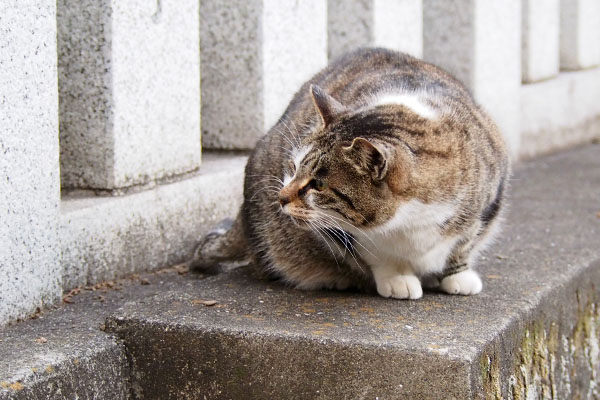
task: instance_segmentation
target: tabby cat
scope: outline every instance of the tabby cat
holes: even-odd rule
[[[475,102],[463,85],[443,70],[405,54],[382,49],[361,49],[341,57],[302,86],[279,121],[258,143],[247,164],[242,209],[232,228],[226,233],[209,235],[196,252],[195,266],[203,267],[248,253],[256,265],[295,287],[303,289],[336,288],[376,289],[381,296],[402,299],[419,299],[422,295],[422,282],[451,294],[473,295],[481,291],[483,282],[472,268],[477,255],[490,241],[498,225],[509,168],[506,146],[496,126]]]

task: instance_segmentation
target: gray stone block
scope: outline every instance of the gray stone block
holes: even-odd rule
[[[132,398],[133,388],[130,383],[131,371],[124,346],[114,338],[102,331],[106,317],[127,302],[143,302],[158,292],[175,289],[185,290],[186,281],[203,278],[199,275],[189,276],[180,275],[174,268],[115,281],[93,287],[83,288],[69,296],[69,303],[64,303],[56,309],[40,312],[35,318],[2,328],[0,332],[0,400],[61,399],[108,399],[123,400]]]
[[[561,9],[560,22],[560,67],[565,70],[578,70],[600,65],[600,47],[597,40],[600,36],[600,3],[596,0],[561,0],[560,5]]]
[[[191,258],[195,247],[205,233],[222,219],[235,217],[242,201],[243,174],[246,156],[216,156],[209,153],[204,156],[203,164],[198,175],[181,181],[157,186],[153,189],[118,197],[79,197],[75,194],[64,198],[61,205],[60,225],[59,229],[64,285],[66,289],[112,279],[131,273],[175,265]]]
[[[59,88],[60,96],[60,145],[62,187],[70,188],[116,189],[148,182],[196,170],[200,163],[200,122],[199,39],[198,2],[191,0],[180,1],[172,0],[123,2],[110,0],[94,1],[59,0],[57,4]]]
[[[559,73],[559,58],[560,4],[560,0],[523,0],[522,7],[522,82],[533,82],[551,78]]]
[[[532,398],[597,398],[600,367],[597,344],[600,339],[598,310],[600,295],[600,252],[598,245],[599,145],[591,145],[571,152],[560,153],[517,166],[510,190],[511,207],[506,217],[505,231],[478,268],[484,281],[483,293],[467,297],[428,292],[419,301],[401,301],[348,292],[290,290],[279,283],[258,281],[244,268],[206,280],[190,282],[184,289],[163,293],[143,303],[128,303],[111,317],[106,327],[123,339],[135,372],[133,384],[140,388],[142,398],[283,398],[287,399],[328,398],[405,398],[409,399]],[[217,302],[211,306],[205,305],[206,299]]]
[[[365,0],[361,1],[345,0],[328,0],[328,55],[330,59],[362,46],[379,46],[405,52],[417,57],[421,57],[423,47],[422,0]]]
[[[598,98],[600,91],[600,67],[585,71],[563,72],[556,78],[542,82],[524,85],[521,89],[521,107],[520,114],[522,131],[521,136],[520,156],[526,158],[562,148],[586,142],[594,138],[600,137],[600,105]]]
[[[423,0],[424,23],[424,59],[446,69],[464,83],[471,91],[476,99],[489,113],[498,125],[504,136],[512,156],[517,156],[519,144],[519,96],[521,77],[521,2],[516,0],[497,1],[475,0],[442,1],[432,0]]]
[[[300,1],[238,0],[227,2],[216,0],[203,0],[201,4],[202,99],[203,145],[207,148],[234,149],[249,149],[280,117],[294,94],[304,82],[327,64],[326,6],[324,2],[317,0]]]
[[[57,226],[60,192],[58,154],[58,136],[55,2],[51,0],[3,0],[0,5],[0,326],[11,320],[23,317],[39,307],[53,303],[61,297],[61,276],[56,226]]]

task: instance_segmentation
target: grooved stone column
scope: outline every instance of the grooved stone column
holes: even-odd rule
[[[56,2],[52,0],[1,0],[0,5],[0,325],[33,312],[38,307],[60,299],[61,289],[61,272],[57,237],[58,209],[60,194],[58,152],[58,106],[56,60]]]
[[[328,54],[331,59],[351,50],[363,46],[380,46],[405,52],[417,57],[421,57],[423,47],[422,0],[328,0]]]
[[[557,75],[559,71],[559,53],[560,7],[560,0],[522,0],[522,82],[533,82],[543,80]]]
[[[600,1],[596,0],[560,0],[561,13],[560,18],[560,65],[562,69],[569,70],[574,70],[588,68],[593,66],[600,65],[600,45],[598,44],[600,37]]]
[[[146,183],[195,170],[200,164],[199,12],[197,0],[58,0],[58,55],[60,102],[60,138],[62,186],[68,188],[117,189]]]
[[[320,0],[234,0],[225,2],[221,0],[202,0],[201,5],[201,21],[203,146],[210,148],[233,149],[251,149],[256,142],[280,117],[294,94],[304,82],[326,65],[327,60],[326,53],[326,4]]]
[[[447,70],[466,84],[477,100],[490,114],[500,128],[513,155],[517,153],[519,141],[519,98],[521,78],[521,0],[490,1],[486,0],[455,0],[451,1],[423,0],[424,18],[424,59],[438,65]]]

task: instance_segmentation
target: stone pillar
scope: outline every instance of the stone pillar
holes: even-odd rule
[[[33,312],[38,307],[59,300],[61,293],[61,272],[57,237],[58,209],[60,194],[58,151],[58,107],[56,57],[56,2],[52,0],[1,0],[0,5],[0,325]]]
[[[519,141],[519,98],[521,78],[521,0],[490,1],[486,0],[456,0],[450,1],[424,0],[424,59],[438,65],[447,70],[467,85],[477,100],[490,114],[502,131],[512,154],[517,155]]]
[[[364,46],[380,46],[405,52],[417,57],[421,57],[423,44],[422,7],[422,0],[328,0],[328,54],[330,59],[356,48]]]
[[[560,0],[560,65],[562,69],[569,70],[575,70],[587,68],[600,65],[600,45],[598,44],[600,39],[600,1],[596,0]]]
[[[304,82],[326,65],[326,4],[320,0],[234,0],[225,2],[221,0],[202,0],[201,5],[202,96],[203,136],[203,145],[208,148],[231,149],[251,149],[256,142],[281,116],[294,94]]]
[[[107,0],[57,0],[59,90],[60,94],[60,146],[62,187],[116,190],[134,185],[140,185],[196,170],[200,165],[199,13],[197,0],[137,0],[129,1]]]
[[[522,81],[528,83],[547,79],[557,75],[559,71],[560,0],[522,0]]]

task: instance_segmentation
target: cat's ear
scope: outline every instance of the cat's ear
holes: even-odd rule
[[[357,137],[353,141],[351,145],[343,148],[344,152],[348,155],[351,161],[355,163],[361,168],[370,173],[374,180],[382,180],[386,175],[388,168],[388,156],[385,149],[361,137]]]
[[[336,117],[346,111],[345,107],[335,99],[324,91],[323,89],[316,85],[311,85],[310,90],[313,101],[320,116],[323,122],[324,127],[326,127],[334,121]]]

